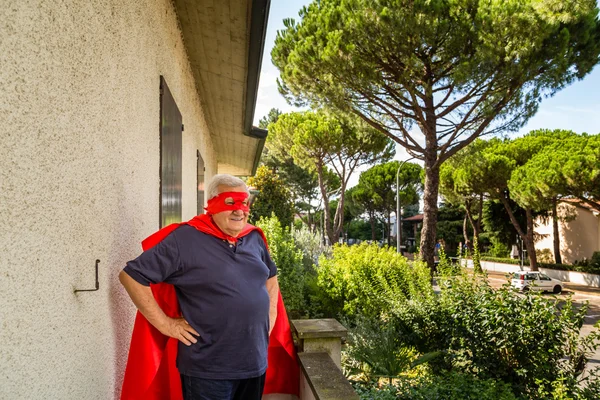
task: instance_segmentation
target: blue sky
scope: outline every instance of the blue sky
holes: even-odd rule
[[[541,128],[554,129],[569,129],[579,133],[586,132],[592,134],[600,133],[600,66],[598,66],[581,81],[576,82],[549,98],[543,100],[536,115],[517,133],[511,136],[520,136],[532,130]],[[272,0],[271,5],[262,66],[255,116],[255,124],[273,108],[277,108],[285,112],[294,110],[278,92],[276,82],[279,72],[271,62],[270,53],[273,46],[277,30],[283,29],[283,19],[291,17],[298,20],[298,12],[303,5],[310,3],[310,1],[290,0]],[[408,157],[400,147],[397,151],[396,159],[404,159]]]

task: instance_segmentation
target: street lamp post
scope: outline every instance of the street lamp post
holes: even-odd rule
[[[397,235],[396,234],[397,242],[397,252],[402,254],[401,249],[401,244],[402,240],[401,236],[402,228],[402,212],[400,203],[399,190],[399,172],[405,163],[409,161],[414,159],[416,157],[412,157],[408,159],[401,162],[397,170],[396,177],[396,192],[397,204],[396,211],[397,219],[396,223]]]

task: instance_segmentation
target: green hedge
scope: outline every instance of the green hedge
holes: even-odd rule
[[[436,358],[430,359],[427,366],[431,375],[442,375],[445,370],[479,378],[475,383],[490,379],[508,384],[517,398],[534,400],[565,399],[582,399],[582,397],[551,397],[540,394],[553,391],[554,386],[563,382],[565,392],[576,393],[586,361],[585,356],[587,349],[595,349],[598,341],[598,332],[582,338],[579,334],[587,311],[587,305],[579,309],[569,301],[550,300],[538,292],[519,294],[507,286],[495,289],[481,283],[479,279],[467,275],[454,278],[448,286],[442,288],[438,296],[432,299],[409,301],[398,308],[390,320],[395,326],[401,346],[414,348],[418,354],[438,354]],[[430,399],[474,398],[464,393],[455,398],[441,392],[439,396],[424,397]],[[457,381],[452,378],[447,386],[452,387]],[[458,384],[466,389],[468,384]]]
[[[333,246],[331,256],[321,255],[317,269],[317,283],[319,290],[315,300],[322,305],[322,315],[347,320],[358,316],[377,317],[383,314],[389,314],[397,304],[416,298],[433,296],[429,270],[424,263],[408,263],[407,259],[396,252],[394,248],[385,246],[381,248],[375,244],[362,243],[354,246],[340,245]]]
[[[282,226],[274,214],[269,218],[261,217],[257,224],[264,232],[269,244],[269,250],[271,257],[278,269],[278,280],[281,293],[288,311],[294,318],[304,314],[306,309],[305,297],[306,287],[306,272],[304,268],[302,251],[297,248],[293,238],[288,228]]]
[[[513,393],[509,384],[493,379],[481,379],[473,375],[456,372],[449,372],[439,375],[430,375],[414,377],[401,377],[397,379],[394,385],[388,385],[381,387],[374,384],[352,383],[361,400],[428,400],[432,399],[455,400],[516,400],[517,398]]]
[[[484,261],[494,262],[510,264],[515,265],[520,265],[520,260],[516,259],[506,258],[493,257],[485,256],[481,256],[481,260]],[[524,260],[524,265],[529,265],[529,260]]]

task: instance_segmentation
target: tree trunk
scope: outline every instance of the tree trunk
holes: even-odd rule
[[[391,246],[391,214],[389,210],[388,209],[387,216],[387,227],[388,231],[387,244],[389,246]]]
[[[467,224],[468,216],[466,212],[465,213],[465,214],[463,222],[463,233],[464,243],[466,246],[469,240],[468,235],[468,228]],[[462,248],[460,250],[462,253]]]
[[[558,222],[557,199],[553,197],[552,201],[552,205],[553,233],[553,239],[554,255],[555,263],[562,264],[562,260],[560,252],[560,240]]]
[[[337,243],[341,234],[343,229],[344,211],[344,203],[345,199],[344,195],[346,188],[345,182],[341,184],[340,195],[338,202],[336,210],[332,232],[334,239],[335,237],[335,242],[332,242],[332,244]]]
[[[478,221],[477,219],[477,230],[478,234],[477,237],[479,240],[479,234],[481,231],[481,226],[483,214],[483,203],[484,199],[483,197],[483,193],[480,193],[479,198]]]
[[[532,271],[538,271],[537,260],[535,250],[534,239],[533,220],[532,209],[528,208],[526,210],[527,226],[527,230],[526,234],[527,236],[526,247],[528,252],[528,256],[530,261],[530,267]]]
[[[319,218],[320,230],[322,237],[322,244],[325,245],[327,244],[326,237],[326,233],[324,227],[324,214],[323,212],[322,217]]]
[[[438,207],[437,206],[439,186],[439,166],[437,163],[437,153],[435,149],[433,151],[429,151],[425,154],[424,161],[425,172],[426,174],[423,199],[424,203],[424,213],[423,224],[421,232],[420,249],[421,258],[425,261],[432,272],[434,271],[434,250],[436,242],[436,231]]]
[[[466,201],[466,208],[465,206],[467,216],[471,226],[473,230],[473,238],[477,237],[478,239],[479,234],[478,227],[472,216],[471,211],[471,200],[467,200],[469,201]]]
[[[369,212],[369,216],[371,228],[371,240],[374,241],[376,240],[376,230],[374,214],[373,212]]]
[[[329,200],[325,186],[324,179],[324,173],[322,164],[317,164],[318,181],[320,190],[322,195],[324,207],[323,211],[324,215],[324,231],[326,235],[329,240],[329,244],[332,245],[336,242],[333,241],[334,235],[333,230],[331,224],[331,219],[329,207]]]
[[[523,240],[528,253],[528,255],[530,262],[530,267],[533,272],[538,270],[534,244],[533,237],[533,224],[532,209],[526,209],[527,223],[527,232],[524,232],[517,220],[509,204],[507,199],[501,194],[500,199],[506,210],[513,225]]]

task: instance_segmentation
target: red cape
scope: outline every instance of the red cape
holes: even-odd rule
[[[182,400],[180,375],[176,365],[177,346],[178,340],[163,335],[137,311],[122,389],[121,400]],[[277,318],[270,336],[268,351],[268,367],[266,375],[264,394],[277,393],[299,395],[299,369],[289,323],[280,292],[277,307]],[[203,214],[183,223],[169,225],[145,239],[142,243],[144,251],[156,245],[180,225],[187,224],[205,233],[224,239],[229,238],[213,222],[209,216]],[[163,284],[150,285],[154,296],[167,317],[177,317],[181,315],[174,288],[171,284]],[[238,238],[246,235],[255,230],[259,232],[266,245],[267,241],[262,230],[248,223]]]

